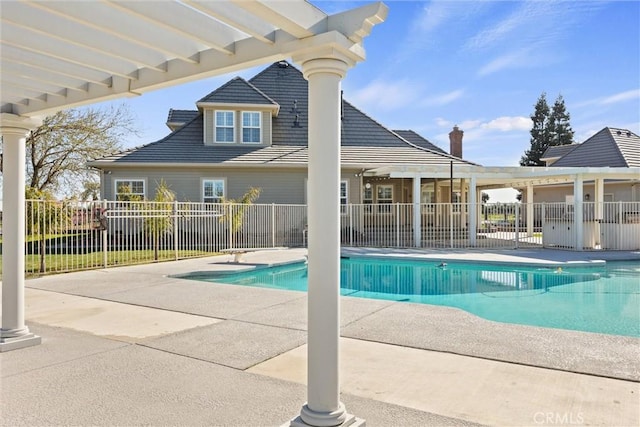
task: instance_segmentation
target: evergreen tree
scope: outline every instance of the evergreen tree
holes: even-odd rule
[[[546,93],[543,92],[536,103],[534,113],[530,116],[532,120],[533,124],[531,131],[531,146],[522,157],[520,163],[521,166],[543,166],[546,164],[540,159],[549,146],[565,145],[573,143],[574,132],[571,127],[570,122],[570,116],[566,109],[563,97],[559,95],[551,109],[548,104],[546,98]]]
[[[530,132],[531,136],[530,140],[531,146],[522,157],[520,163],[521,166],[541,166],[545,164],[539,159],[548,147],[549,135],[548,121],[550,110],[546,98],[546,93],[542,92],[535,106],[534,114],[530,116],[533,123],[532,128]]]
[[[549,119],[549,123],[553,130],[552,138],[549,143],[550,146],[555,146],[571,144],[574,142],[573,138],[574,132],[570,124],[570,115],[566,110],[565,104],[562,95],[559,95],[552,108]]]

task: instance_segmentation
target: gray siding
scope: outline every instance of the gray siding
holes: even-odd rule
[[[221,178],[226,180],[226,197],[233,199],[239,198],[246,193],[249,187],[260,187],[262,191],[257,203],[304,204],[305,194],[306,170],[296,169],[276,169],[265,171],[259,171],[242,168],[231,169],[191,168],[156,168],[145,170],[137,169],[135,173],[125,170],[114,169],[112,173],[105,176],[104,185],[104,197],[110,200],[115,200],[114,182],[118,179],[144,179],[146,183],[146,198],[150,200],[154,197],[157,185],[163,179],[176,194],[177,200],[182,201],[201,202],[201,179],[206,178]]]
[[[550,203],[557,202],[565,202],[565,195],[573,195],[573,185],[563,185],[543,187],[534,187],[534,203],[539,203],[546,202]],[[640,193],[632,184],[626,183],[613,183],[605,182],[604,189],[604,195],[613,195],[613,201],[639,201]],[[594,197],[595,191],[593,183],[585,183],[583,189],[583,194],[589,194],[591,202],[595,201]]]

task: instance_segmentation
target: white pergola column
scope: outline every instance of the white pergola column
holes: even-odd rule
[[[534,228],[534,207],[533,192],[534,192],[532,183],[527,183],[526,192],[526,224],[527,237],[532,237]]]
[[[583,179],[582,175],[576,175],[574,182],[574,225],[575,249],[579,251],[583,250],[584,233],[583,220]]]
[[[413,178],[413,222],[413,228],[414,246],[417,248],[421,248],[422,226],[421,204],[420,206],[421,199],[421,177],[418,173]]]
[[[2,326],[0,330],[0,352],[41,344],[41,338],[31,333],[25,323],[24,279],[25,259],[25,145],[27,135],[41,123],[39,120],[18,116],[13,114],[1,113],[0,118],[0,132],[3,144],[3,226],[2,285]]]
[[[340,117],[341,81],[354,62],[335,50],[297,60],[302,64],[303,75],[308,81],[309,152],[308,171],[308,365],[307,378],[308,382],[307,403],[302,407],[300,416],[290,423],[295,426],[329,426],[364,425],[364,422],[347,413],[345,407],[340,401],[339,375],[340,279],[340,218],[339,207],[341,122]]]
[[[594,202],[594,218],[595,222],[596,234],[596,249],[602,249],[602,230],[601,223],[603,218],[604,206],[604,179],[599,178],[594,180],[594,194],[593,198]]]
[[[477,177],[473,174],[470,179],[469,186],[469,226],[468,230],[469,234],[469,242],[471,246],[476,246],[477,226],[478,221],[477,216],[478,211],[477,206],[478,201],[477,196]]]

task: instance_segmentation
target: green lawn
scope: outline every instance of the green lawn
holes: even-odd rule
[[[63,254],[45,255],[46,274],[58,273],[70,271],[103,268],[103,257],[102,252],[96,252],[87,254]],[[141,250],[139,251],[117,251],[109,252],[107,258],[108,266],[113,266],[137,264],[154,262],[154,250]],[[40,267],[40,255],[25,255],[25,270],[28,277],[40,275],[39,271]],[[192,251],[179,251],[180,258],[211,256],[217,253],[211,252],[191,250]],[[175,259],[175,252],[171,250],[158,251],[159,261],[170,261]],[[0,254],[0,276],[2,272],[2,268],[1,261],[2,257]]]

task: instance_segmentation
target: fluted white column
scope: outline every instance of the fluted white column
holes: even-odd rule
[[[25,323],[24,278],[25,257],[24,253],[25,243],[25,143],[28,133],[41,123],[37,120],[17,116],[12,114],[2,113],[0,117],[0,132],[3,144],[3,221],[2,292],[2,326],[0,330],[0,352],[7,351],[39,344],[42,338],[31,333]]]
[[[308,366],[307,378],[308,382],[307,403],[303,406],[299,417],[292,421],[293,426],[346,426],[364,422],[347,413],[339,398],[340,393],[339,384],[340,270],[340,215],[339,210],[341,122],[340,118],[341,82],[353,62],[338,55],[328,55],[301,60],[304,77],[308,80],[309,154],[308,170]]]

